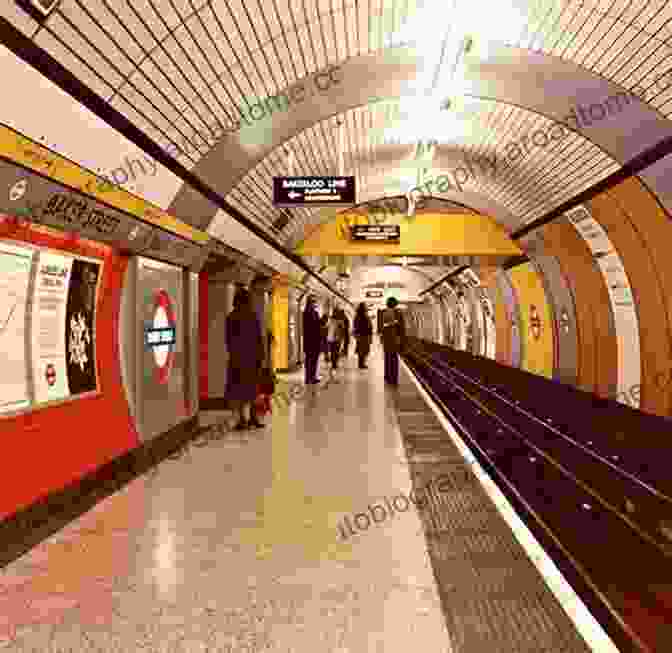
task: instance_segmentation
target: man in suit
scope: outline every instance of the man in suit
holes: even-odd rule
[[[384,352],[384,370],[385,382],[390,385],[394,386],[398,386],[399,362],[399,353],[403,349],[405,338],[405,330],[403,318],[400,310],[396,308],[398,303],[395,298],[391,297],[387,301],[387,308],[382,311],[381,318],[381,336]]]

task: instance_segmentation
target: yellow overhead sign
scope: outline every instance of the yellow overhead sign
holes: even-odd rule
[[[420,213],[411,221],[404,219],[398,221],[400,228],[400,242],[367,241],[354,243],[350,237],[350,225],[367,223],[367,216],[343,213],[316,229],[295,249],[300,256],[353,255],[412,256],[416,255],[493,256],[508,257],[522,255],[522,251],[501,226],[488,216],[480,214],[454,213]]]
[[[112,186],[110,182],[92,173],[75,163],[5,126],[0,125],[0,156],[46,176],[140,219],[193,242],[204,244],[210,240],[210,236],[205,232],[196,229],[143,199],[121,188]]]

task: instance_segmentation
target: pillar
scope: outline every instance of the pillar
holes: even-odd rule
[[[278,283],[273,285],[272,304],[272,317],[274,340],[274,345],[272,349],[272,361],[274,370],[287,370],[289,365],[288,356],[288,335],[289,313],[289,285],[282,283]]]

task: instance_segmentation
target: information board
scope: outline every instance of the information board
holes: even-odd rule
[[[353,225],[351,228],[351,237],[353,241],[368,241],[399,242],[400,238],[400,225]]]
[[[32,311],[32,343],[33,371],[35,391],[35,401],[40,403],[67,398],[69,394],[67,376],[65,333],[66,319],[67,294],[73,258],[45,251],[39,253],[35,282]]]
[[[349,206],[356,203],[355,176],[307,176],[305,177],[273,177],[273,202],[275,206],[284,207],[310,206],[314,207],[327,206]]]
[[[31,249],[0,241],[0,370],[0,414],[24,409],[29,406],[28,371],[28,363],[26,357],[26,313],[28,297],[28,289],[34,253]]]

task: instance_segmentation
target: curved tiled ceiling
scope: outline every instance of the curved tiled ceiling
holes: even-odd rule
[[[316,72],[384,49],[400,19],[415,12],[417,3],[377,2],[358,0],[306,0],[299,4],[285,0],[65,0],[42,27],[29,22],[12,7],[0,11],[79,78],[158,143],[189,141],[194,149],[180,161],[199,174],[199,162],[218,146],[211,125],[231,126],[235,106],[249,106]],[[518,37],[509,39],[508,44],[575,65],[578,79],[586,71],[631,90],[639,86],[649,107],[667,118],[672,110],[672,80],[662,76],[669,65],[672,9],[669,2],[636,0],[520,0],[515,4],[528,22]],[[333,128],[338,120],[345,125],[346,171],[357,175],[365,195],[367,182],[382,174],[394,174],[404,161],[404,149],[397,144],[398,158],[386,156],[395,144],[380,142],[377,131],[389,123],[388,108],[380,105],[351,107],[300,130],[237,176],[234,186],[223,185],[227,200],[278,240],[289,244],[321,216],[317,211],[293,210],[285,225],[278,229],[280,212],[270,204],[270,177],[288,172],[285,150],[295,153],[295,173],[332,174],[337,171],[338,149]],[[497,207],[519,225],[540,216],[616,170],[623,161],[609,149],[574,133],[553,148],[540,148],[520,165],[513,166],[496,179],[478,178],[466,191]],[[550,118],[508,99],[478,92],[461,108],[469,122],[478,128],[451,146],[439,146],[432,175],[449,172],[454,153],[489,154],[532,130],[549,125]],[[394,16],[386,30],[381,19],[388,12]]]

